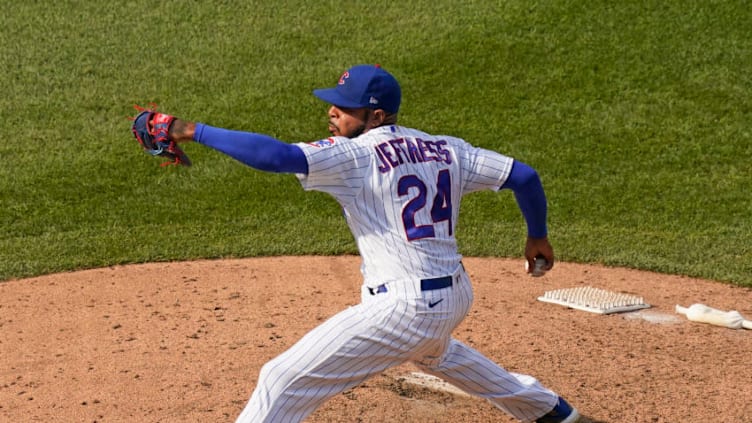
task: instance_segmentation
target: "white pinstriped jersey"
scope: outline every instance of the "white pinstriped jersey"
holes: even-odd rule
[[[309,168],[308,175],[297,175],[305,189],[322,191],[333,195],[341,205],[361,253],[364,285],[361,289],[361,302],[336,314],[312,330],[286,351],[263,366],[254,392],[236,423],[300,422],[333,395],[354,387],[387,369],[409,361],[426,373],[437,376],[473,395],[484,398],[521,421],[533,421],[553,408],[560,397],[531,376],[509,372],[450,335],[467,315],[473,301],[471,281],[460,261],[454,233],[462,194],[485,189],[498,190],[510,175],[513,159],[494,152],[474,147],[459,138],[435,136],[400,126],[387,126],[374,129],[354,139],[335,137],[311,143],[298,143],[305,153]]]
[[[307,158],[310,173],[298,177],[304,189],[326,192],[335,197],[342,207],[363,259],[362,270],[365,286],[376,286],[386,281],[432,277],[450,274],[455,270],[461,258],[456,244],[455,227],[459,213],[460,198],[464,194],[485,189],[498,190],[508,177],[512,167],[513,159],[495,152],[475,147],[456,137],[430,135],[417,130],[395,125],[376,128],[356,138],[334,137],[311,143],[299,143]]]

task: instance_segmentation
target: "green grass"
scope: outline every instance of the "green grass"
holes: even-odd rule
[[[323,194],[303,192],[293,176],[258,173],[197,144],[185,147],[195,164],[191,169],[163,168],[141,152],[128,133],[133,104],[154,101],[166,112],[218,126],[267,133],[293,143],[326,136],[325,106],[310,94],[313,88],[332,85],[342,70],[356,63],[381,63],[401,80],[404,94],[400,123],[433,132],[456,135],[533,165],[541,174],[549,200],[551,238],[560,260],[631,267],[694,276],[752,287],[752,99],[752,42],[748,6],[742,1],[650,1],[632,2],[506,1],[316,2],[166,1],[157,5],[139,0],[109,4],[91,1],[37,1],[14,5],[0,17],[0,137],[0,280],[122,263],[214,257],[356,253],[355,246],[333,199]],[[475,193],[463,202],[459,238],[463,255],[520,256],[525,227],[511,194]]]

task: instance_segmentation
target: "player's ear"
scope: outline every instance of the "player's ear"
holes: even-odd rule
[[[367,125],[370,128],[375,128],[383,125],[387,115],[383,109],[376,109],[371,111]]]

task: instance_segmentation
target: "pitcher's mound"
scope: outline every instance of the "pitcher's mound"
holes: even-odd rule
[[[341,257],[279,257],[119,266],[0,283],[0,421],[131,422],[226,422],[235,420],[253,390],[261,365],[289,347],[315,325],[359,300],[359,257]],[[513,372],[530,374],[565,397],[584,414],[603,422],[752,422],[752,390],[746,388],[752,376],[748,358],[752,349],[752,331],[730,329],[690,322],[673,312],[675,305],[699,303],[752,316],[752,291],[703,280],[604,267],[561,263],[540,279],[526,276],[522,260],[467,258],[463,261],[475,287],[475,305],[454,336]],[[459,395],[430,377],[417,386],[408,378],[420,369],[405,363],[329,400],[306,422],[514,422],[484,400]],[[652,307],[630,313],[594,314],[536,300],[543,292],[584,285],[639,296]]]

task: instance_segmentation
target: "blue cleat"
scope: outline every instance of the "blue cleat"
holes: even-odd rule
[[[580,416],[576,409],[572,407],[560,396],[556,405],[553,409],[543,416],[535,421],[538,423],[574,423],[579,420]]]

